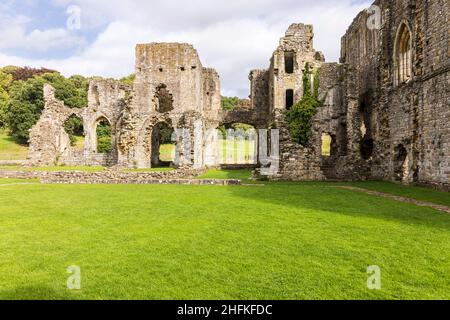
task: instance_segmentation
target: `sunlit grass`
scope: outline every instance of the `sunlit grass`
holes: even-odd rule
[[[255,142],[246,140],[242,141],[219,140],[218,145],[219,151],[219,155],[220,163],[225,164],[255,164]],[[160,159],[163,161],[170,162],[174,160],[175,152],[175,145],[170,144],[166,144],[161,146],[160,151]]]
[[[0,166],[0,170],[13,171],[21,171],[25,172],[40,171],[48,172],[67,171],[75,171],[92,172],[96,172],[105,170],[105,168],[100,166],[55,166],[37,167],[33,167],[11,166]]]
[[[209,170],[204,174],[198,177],[200,179],[231,179],[248,180],[252,177],[252,173],[251,170],[226,170],[216,169],[213,169]]]
[[[165,144],[160,146],[160,160],[166,162],[173,162],[175,158],[175,145],[171,144]]]
[[[7,132],[3,130],[0,130],[0,160],[26,160],[28,155],[28,147],[23,145],[18,144],[16,140],[13,137],[9,136]]]
[[[219,140],[219,158],[222,164],[255,164],[255,145],[254,141],[242,140]]]
[[[14,185],[0,187],[0,299],[325,299],[450,299],[450,259],[450,216],[434,210],[342,189],[327,183],[303,183],[273,184],[258,187],[119,185]],[[78,265],[81,270],[81,291],[67,290],[67,266]],[[367,289],[367,268],[373,265],[381,267],[382,290]]]

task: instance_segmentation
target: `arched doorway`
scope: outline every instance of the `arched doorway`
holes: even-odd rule
[[[70,146],[77,151],[83,151],[85,143],[85,135],[83,121],[81,118],[74,114],[65,121],[64,126],[65,131],[68,135],[70,140]]]
[[[107,154],[111,152],[113,147],[112,142],[112,128],[110,123],[106,118],[102,117],[97,120],[96,125],[96,152],[98,153]]]
[[[174,130],[172,126],[165,122],[160,122],[154,126],[152,130],[151,141],[151,167],[168,167],[172,166],[175,159],[175,154],[176,144],[172,140]]]

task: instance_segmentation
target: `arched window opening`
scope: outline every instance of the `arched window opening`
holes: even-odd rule
[[[151,161],[152,167],[170,167],[175,159],[175,155],[176,145],[172,142],[172,138],[174,130],[170,125],[164,122],[161,122],[154,126],[152,132],[152,150]]]
[[[286,110],[290,110],[294,104],[294,90],[290,89],[289,89],[287,90],[286,91]]]
[[[166,85],[162,84],[161,85],[157,87],[156,94],[155,96],[157,101],[157,108],[156,106],[157,111],[161,113],[165,113],[169,112],[173,110],[173,96],[168,90]]]
[[[96,131],[97,141],[97,152],[100,153],[110,153],[112,150],[112,130],[111,126],[109,122],[106,118],[101,118],[97,123]]]
[[[396,80],[397,84],[401,84],[409,81],[412,77],[412,40],[411,33],[408,27],[405,23],[402,23],[397,34],[396,47],[395,65],[396,69]]]
[[[234,123],[232,124],[225,124],[219,127],[220,135],[218,142],[219,158],[221,164],[234,165],[257,164],[257,136],[255,128],[251,125],[240,123]]]
[[[80,151],[84,149],[85,136],[84,131],[83,120],[79,117],[75,115],[71,115],[65,122],[64,125],[65,131],[68,135],[70,140],[71,147],[75,149]]]

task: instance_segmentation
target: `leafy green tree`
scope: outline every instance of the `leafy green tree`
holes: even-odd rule
[[[9,101],[9,95],[8,91],[12,81],[12,75],[0,71],[0,129],[4,129],[7,125],[7,108]]]
[[[84,135],[84,130],[83,121],[78,117],[74,115],[73,115],[64,123],[64,127],[66,132],[69,136],[71,144],[71,146],[75,146],[78,140],[77,138],[79,137],[83,137]]]
[[[55,88],[55,92],[56,98],[63,101],[65,105],[71,108],[82,108],[87,106],[88,102],[87,94],[89,85],[89,81],[85,78],[79,75],[73,76],[68,79],[58,73],[51,73],[42,75],[42,78],[46,81],[44,82],[51,84]]]
[[[43,91],[44,79],[40,77],[36,77],[25,81],[15,81],[11,87],[10,98],[7,109],[7,116],[9,128],[12,136],[22,143],[27,143],[29,136],[29,129],[37,122],[44,107]]]
[[[309,142],[314,117],[317,113],[319,107],[323,106],[324,100],[318,99],[319,91],[319,82],[318,71],[314,76],[315,79],[313,89],[311,82],[311,77],[313,74],[308,63],[306,65],[303,76],[303,97],[298,103],[294,104],[292,108],[285,113],[286,117],[286,120],[292,139],[305,147]]]
[[[222,110],[230,111],[235,109],[239,104],[240,102],[240,98],[236,97],[226,97],[222,96],[221,102],[222,106]]]
[[[29,130],[35,125],[39,118],[44,107],[43,87],[46,82],[50,84],[56,89],[55,94],[57,98],[63,101],[70,108],[87,106],[87,100],[88,80],[80,76],[73,76],[67,79],[58,73],[50,73],[32,77],[25,81],[20,80],[12,83],[10,90],[10,100],[7,105],[6,117],[11,134],[18,140],[23,143],[27,142],[29,138]]]
[[[112,151],[112,131],[111,126],[107,120],[102,120],[97,126],[97,152],[102,153],[108,153]]]
[[[132,86],[135,80],[136,76],[134,73],[128,76],[121,79],[120,81],[125,84],[128,85]]]

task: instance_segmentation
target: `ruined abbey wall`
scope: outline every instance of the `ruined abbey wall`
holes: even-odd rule
[[[187,152],[183,148],[179,149],[180,165],[190,165],[190,158],[198,159],[194,166],[216,165],[213,155],[204,154],[203,144],[215,144],[216,137],[208,135],[208,141],[204,141],[204,133],[209,129],[218,127],[218,115],[221,105],[219,76],[214,69],[203,68],[196,50],[191,45],[174,43],[155,43],[136,46],[136,78],[128,106],[124,112],[122,124],[128,129],[120,135],[118,147],[119,155],[118,165],[142,168],[150,168],[152,160],[158,157],[159,145],[152,140],[153,129],[160,123],[165,123],[175,128],[181,128],[190,130],[191,140],[199,142],[194,149]],[[202,134],[195,134],[196,130],[200,130]],[[216,150],[210,151],[215,154]]]
[[[450,92],[449,71],[450,67],[449,34],[449,14],[450,10],[448,1],[376,1],[375,4],[381,8],[381,29],[367,29],[368,13],[364,12],[357,17],[342,40],[342,62],[347,64],[356,71],[355,83],[358,91],[359,111],[355,117],[365,129],[360,138],[363,158],[370,168],[372,178],[448,186],[450,179]],[[401,84],[398,80],[398,52],[401,44],[399,33],[402,25],[406,25],[411,37],[411,78]]]
[[[89,89],[89,106],[83,109],[69,109],[56,99],[52,88],[46,85],[44,92],[46,103],[42,117],[30,134],[30,160],[37,165],[58,163],[116,165],[121,167],[148,168],[159,164],[159,124],[164,123],[175,129],[187,129],[188,135],[182,139],[198,142],[188,150],[177,144],[179,167],[200,168],[217,166],[220,162],[218,155],[218,135],[207,133],[223,124],[244,123],[252,125],[257,129],[278,129],[280,137],[279,164],[279,171],[270,173],[270,179],[309,180],[330,180],[335,179],[358,180],[373,179],[428,184],[450,189],[450,93],[449,2],[445,0],[424,1],[408,0],[376,0],[371,11],[361,12],[349,27],[342,39],[340,63],[327,63],[323,54],[315,49],[313,27],[305,24],[292,24],[281,39],[271,58],[267,69],[250,71],[250,99],[242,100],[237,109],[230,111],[221,110],[220,80],[216,70],[203,67],[196,50],[190,44],[168,43],[141,44],[136,47],[136,77],[132,88],[113,80],[92,80]],[[300,145],[291,139],[284,113],[303,97],[303,73],[307,63],[319,76],[319,96],[325,100],[313,120],[310,142],[306,145]],[[70,146],[69,138],[62,125],[73,113],[83,120],[86,139],[84,150],[76,150]],[[113,151],[105,155],[96,153],[96,127],[100,119],[107,119],[113,129]],[[323,136],[331,138],[330,156],[322,153]]]

